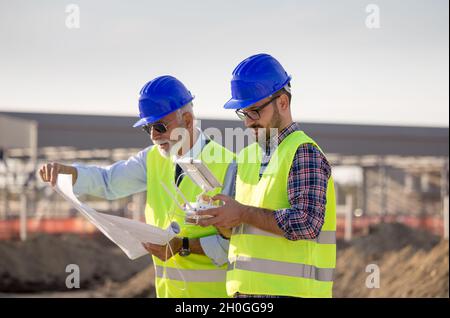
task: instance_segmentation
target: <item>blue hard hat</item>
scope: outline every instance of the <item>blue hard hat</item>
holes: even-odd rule
[[[261,100],[268,97],[285,86],[290,82],[291,78],[277,60],[269,54],[258,54],[250,57],[241,62],[233,71],[231,83],[231,89],[232,97],[224,106],[225,109],[240,109],[248,107]]]
[[[140,92],[139,105],[139,114],[140,120],[135,123],[132,127],[137,127],[155,122],[176,110],[181,108],[193,100],[194,96],[190,92],[179,80],[172,76],[165,75],[156,78],[144,85]]]

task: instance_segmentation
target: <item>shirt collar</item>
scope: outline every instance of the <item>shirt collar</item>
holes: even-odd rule
[[[278,135],[277,138],[277,143],[280,144],[287,136],[296,131],[300,130],[300,129],[299,125],[295,122],[292,123],[283,129],[281,131]]]
[[[270,139],[266,145],[266,150],[265,148],[266,155],[270,155],[285,138],[293,132],[300,130],[300,129],[299,125],[295,122],[293,122],[286,127],[281,130],[278,134]]]

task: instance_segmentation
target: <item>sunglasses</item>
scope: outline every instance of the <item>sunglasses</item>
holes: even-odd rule
[[[168,124],[169,124],[175,120],[173,120],[167,123],[159,122],[158,122],[150,124],[145,124],[147,125],[142,126],[143,131],[150,135],[151,133],[152,128],[159,133],[163,133],[167,132],[168,128]]]
[[[245,110],[239,109],[235,111],[235,112],[239,118],[239,119],[244,120],[248,118],[252,120],[257,120],[261,118],[260,113],[262,110],[268,106],[281,95],[277,95],[271,99],[267,102],[260,106],[256,109],[250,110]]]

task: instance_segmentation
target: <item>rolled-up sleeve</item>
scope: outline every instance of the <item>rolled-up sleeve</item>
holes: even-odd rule
[[[290,240],[313,239],[318,236],[324,223],[326,200],[327,185],[331,172],[331,168],[325,156],[313,144],[304,144],[297,149],[288,177],[288,196],[291,207],[289,208],[277,210],[274,213],[278,225],[283,231],[286,238]]]
[[[205,254],[215,265],[219,267],[227,263],[229,243],[229,240],[223,238],[219,235],[213,235],[209,236],[200,238],[200,243]]]

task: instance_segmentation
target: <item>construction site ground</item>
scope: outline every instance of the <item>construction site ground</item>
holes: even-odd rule
[[[39,234],[32,237],[25,242],[15,241],[0,241],[0,297],[155,297],[154,284],[154,272],[150,257],[143,257],[134,261],[129,260],[124,253],[105,237],[99,234],[92,236]],[[337,241],[337,262],[333,297],[449,297],[449,252],[448,241],[427,232],[415,229],[397,223],[371,226],[366,236],[355,237],[351,242]],[[65,270],[68,264],[77,264],[80,269],[80,289],[68,290],[65,283],[68,275]],[[368,288],[367,281],[372,272],[366,272],[367,265],[375,264],[379,269],[379,288]]]

